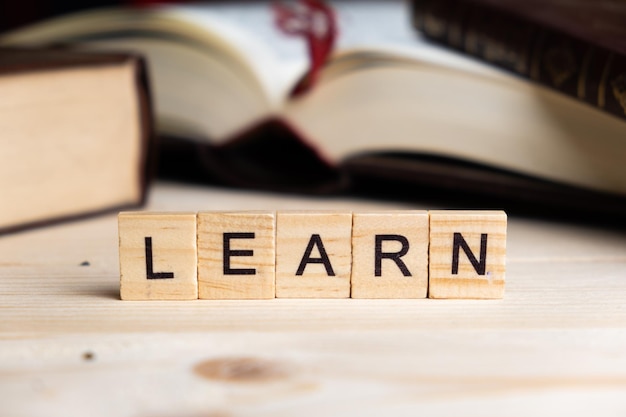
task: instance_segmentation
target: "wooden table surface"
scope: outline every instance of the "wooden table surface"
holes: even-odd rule
[[[553,416],[626,415],[626,236],[625,232],[512,217],[509,221],[507,285],[505,299],[492,301],[452,300],[313,300],[120,302],[116,215],[106,216],[0,237],[0,416],[132,416],[145,417],[398,415]],[[316,200],[275,195],[157,184],[148,207],[152,210],[256,209],[339,209],[410,208],[406,205],[343,199]]]

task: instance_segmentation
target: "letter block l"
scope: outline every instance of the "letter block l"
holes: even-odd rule
[[[122,212],[118,214],[120,269],[120,297],[124,300],[186,300],[197,299],[197,258],[196,235],[196,213],[159,213],[137,212]]]

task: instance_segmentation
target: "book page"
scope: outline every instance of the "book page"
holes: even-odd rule
[[[135,77],[137,69],[131,61],[119,64],[76,66],[72,68],[20,72],[0,77],[0,150],[0,187],[4,204],[0,213],[0,229],[68,217],[138,203],[142,192],[140,163],[142,150],[139,100]]]
[[[240,56],[255,74],[265,91],[266,95],[275,111],[279,109],[288,92],[307,69],[308,62],[304,40],[294,37],[286,36],[275,27],[270,3],[242,3],[234,2],[218,3],[176,6],[171,7],[171,12],[175,13],[182,19],[219,32],[225,41],[232,47],[238,51]]]
[[[335,72],[329,67],[317,88],[304,98],[292,101],[287,111],[288,119],[313,142],[328,159],[337,163],[360,154],[387,153],[424,154],[451,157],[577,186],[616,193],[626,193],[626,166],[624,162],[626,127],[622,120],[543,87],[512,76],[500,79],[492,79],[451,69],[443,70],[438,66],[408,60],[392,62],[387,56],[377,61],[371,56],[362,58],[347,55],[345,61],[336,63],[346,68]]]
[[[337,14],[340,33],[336,50],[337,54],[344,55],[352,51],[370,50],[409,58],[454,69],[476,73],[487,76],[498,76],[504,72],[472,58],[432,43],[422,36],[411,24],[411,17],[410,2],[402,0],[376,1],[356,1],[340,0],[331,2]]]
[[[269,46],[273,41],[266,42],[247,27],[268,31],[274,30],[271,19],[271,10],[267,4],[250,10],[248,21],[240,22],[227,16],[237,16],[238,5],[226,5],[222,14],[219,5],[203,6],[180,5],[143,8],[117,8],[87,11],[52,19],[3,35],[0,39],[0,45],[13,46],[42,46],[58,43],[70,43],[82,48],[102,50],[126,50],[142,54],[149,62],[158,128],[161,133],[203,140],[220,141],[227,140],[238,131],[278,111],[282,106],[284,93],[302,74],[306,65],[305,54],[299,54],[300,60],[277,59],[275,49]],[[304,47],[300,40],[286,37],[276,31],[276,40]]]
[[[306,39],[286,35],[275,26],[271,2],[213,2],[207,3],[160,6],[143,9],[120,8],[89,11],[54,19],[0,37],[0,45],[45,45],[51,43],[73,41],[85,46],[100,49],[129,49],[148,56],[153,76],[156,108],[160,130],[175,131],[178,135],[208,138],[217,141],[226,140],[234,133],[272,114],[282,114],[285,98],[309,66]],[[410,25],[408,4],[402,0],[383,1],[331,2],[337,13],[339,32],[337,48],[339,54],[365,47],[468,71],[488,73],[498,71],[459,55],[424,42]],[[233,107],[242,109],[233,112]]]
[[[175,10],[189,20],[206,27],[216,28],[234,46],[238,49],[259,78],[274,105],[279,105],[293,86],[309,67],[309,59],[305,39],[284,34],[275,25],[271,2],[212,2],[193,5],[175,6]],[[489,76],[498,76],[501,71],[471,58],[428,42],[411,26],[409,2],[401,0],[375,1],[352,1],[342,0],[328,2],[334,9],[338,22],[338,36],[335,48],[336,54],[344,54],[354,50],[368,49],[406,57],[439,65]]]

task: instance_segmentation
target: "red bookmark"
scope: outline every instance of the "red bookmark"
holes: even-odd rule
[[[300,36],[306,38],[311,63],[310,68],[306,75],[300,80],[291,93],[292,96],[297,96],[311,89],[317,80],[321,70],[333,49],[338,32],[335,13],[331,7],[320,0],[300,0],[295,4],[286,4],[277,2],[273,4],[276,26],[284,33],[291,36]]]

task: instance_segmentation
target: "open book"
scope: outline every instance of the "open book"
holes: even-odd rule
[[[338,48],[323,70],[316,86],[308,93],[294,99],[289,93],[306,71],[308,63],[302,40],[283,36],[273,25],[271,7],[257,4],[158,7],[149,9],[122,9],[90,11],[45,22],[2,36],[2,45],[35,45],[72,42],[91,48],[140,51],[148,57],[156,100],[158,130],[165,135],[186,138],[220,151],[209,156],[208,168],[215,167],[235,182],[248,183],[289,176],[289,170],[281,170],[280,165],[310,169],[338,167],[374,178],[397,179],[417,184],[440,181],[444,188],[503,194],[506,198],[545,202],[564,207],[598,205],[584,196],[608,197],[616,212],[623,211],[626,192],[626,123],[538,85],[534,85],[493,68],[427,44],[410,27],[408,5],[400,1],[380,2],[336,2],[340,32]],[[306,163],[294,162],[292,155],[305,149],[314,149]],[[256,156],[263,154],[264,162],[258,175],[253,169]],[[301,139],[299,145],[285,145],[293,137]],[[274,167],[280,175],[270,175]]]

